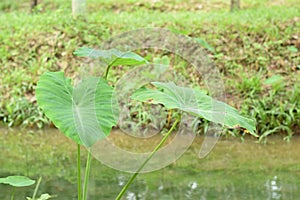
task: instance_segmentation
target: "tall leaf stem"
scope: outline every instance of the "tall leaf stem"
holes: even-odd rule
[[[15,189],[14,187],[11,195],[11,199],[9,200],[14,200],[14,197]]]
[[[80,144],[77,144],[77,190],[78,200],[82,200],[82,194],[81,190],[82,192],[81,183],[81,161],[80,156],[81,158],[81,153]]]
[[[116,59],[106,67],[105,75],[104,73],[103,77],[106,81],[107,80],[108,74],[111,67],[115,62],[117,59]]]
[[[83,192],[83,198],[81,199],[86,200],[87,196],[87,189],[89,178],[91,164],[92,158],[90,151],[89,149],[88,151],[88,155],[86,163],[85,175],[84,179]]]
[[[32,200],[35,200],[36,199],[36,195],[40,184],[42,179],[42,177],[40,177],[37,182],[37,184],[34,191],[33,195]]]
[[[160,142],[151,153],[143,163],[138,169],[131,177],[126,184],[122,189],[118,195],[115,200],[120,200],[127,190],[128,188],[132,183],[139,173],[144,167],[148,162],[154,155],[162,146],[165,142],[169,136],[173,131],[176,127],[176,125],[180,122],[180,118],[176,118],[178,119],[175,121],[170,129],[164,136]]]
[[[81,191],[80,194],[78,192],[78,197],[79,195],[81,199],[77,199],[80,200],[86,200],[87,196],[87,190],[89,179],[90,170],[92,158],[90,151],[89,149],[88,151],[88,155],[86,163],[85,173],[84,177],[83,190],[82,199],[81,196]],[[103,74],[103,78],[106,80],[107,80],[108,74],[111,67],[115,61],[113,62],[109,65],[106,68],[105,74]],[[81,182],[80,184],[80,189],[81,187]],[[79,152],[80,154],[80,151]]]

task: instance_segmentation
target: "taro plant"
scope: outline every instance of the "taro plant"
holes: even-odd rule
[[[35,180],[33,180],[27,177],[23,176],[7,176],[9,177],[1,178],[0,179],[0,184],[6,184],[10,185],[14,187],[23,187],[30,186],[34,184],[35,184]],[[36,195],[41,182],[42,178],[40,177],[37,182],[36,186],[34,190],[33,195],[32,197],[28,197],[25,199],[30,200],[47,200],[53,197],[54,196],[51,196],[47,193],[43,194],[38,198],[36,198]],[[11,196],[11,200],[15,199],[14,198],[14,192]]]
[[[108,136],[113,126],[118,125],[115,116],[116,103],[114,105],[113,87],[108,84],[107,79],[109,71],[113,66],[126,65],[136,65],[148,63],[144,58],[132,52],[123,52],[116,49],[106,50],[97,50],[90,48],[83,47],[74,52],[75,55],[101,59],[107,63],[106,69],[102,77],[85,77],[80,83],[73,87],[71,83],[71,79],[66,78],[63,72],[47,72],[41,76],[38,82],[36,92],[37,101],[39,105],[43,110],[48,118],[60,129],[63,134],[70,138],[78,144],[78,158],[77,162],[78,168],[78,200],[85,200],[87,197],[87,187],[91,162],[91,153],[88,151],[84,181],[82,189],[81,179],[80,146],[83,145],[89,149],[97,140],[102,139]],[[242,127],[248,130],[252,135],[257,136],[255,132],[255,122],[252,120],[240,115],[237,110],[222,102],[215,100],[200,90],[178,86],[174,83],[170,82],[153,82],[147,87],[138,88],[132,95],[130,99],[146,103],[157,104],[163,105],[166,109],[179,111],[178,113],[187,113],[213,122],[231,127]],[[154,149],[149,156],[140,167],[133,175],[116,198],[120,200],[132,182],[147,163],[165,142],[168,137],[177,126],[181,119],[181,114],[178,114],[172,125],[159,144]],[[96,117],[98,127],[94,126]],[[213,108],[223,108],[218,110]]]
[[[88,152],[84,181],[82,190],[81,175],[81,162],[80,157],[81,153],[80,146],[83,145],[89,148],[99,139],[108,136],[112,127],[116,125],[116,121],[113,115],[113,109],[111,102],[113,92],[113,88],[108,84],[107,79],[108,73],[111,67],[121,65],[134,65],[146,63],[145,59],[134,53],[130,52],[124,52],[114,49],[106,51],[98,51],[88,48],[81,48],[74,53],[79,56],[88,56],[93,58],[100,57],[108,63],[106,70],[102,77],[89,77],[85,78],[77,85],[74,88],[71,83],[71,79],[66,78],[63,72],[47,72],[43,74],[38,82],[36,90],[36,96],[38,104],[42,108],[46,115],[61,131],[65,135],[77,143],[77,165],[78,179],[77,183],[78,195],[78,200],[87,199],[87,189],[90,167],[92,158],[90,152]],[[96,118],[100,127],[93,127],[93,116],[89,116],[96,110]]]

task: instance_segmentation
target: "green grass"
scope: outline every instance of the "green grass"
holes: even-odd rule
[[[100,46],[102,42],[111,37],[121,33],[139,28],[152,27],[161,27],[196,38],[202,38],[215,49],[215,53],[210,53],[216,65],[220,70],[224,80],[229,103],[240,109],[243,113],[256,118],[257,122],[258,133],[263,137],[271,133],[282,133],[289,138],[299,130],[300,122],[299,117],[300,107],[299,102],[300,48],[300,18],[294,16],[300,16],[300,4],[298,0],[274,1],[242,0],[242,10],[234,13],[229,13],[229,1],[214,0],[210,1],[200,1],[189,3],[182,0],[167,1],[167,3],[131,0],[119,2],[115,0],[107,1],[99,1],[93,0],[87,1],[88,7],[88,14],[85,20],[73,20],[71,14],[71,2],[66,2],[45,0],[38,7],[35,14],[30,14],[29,5],[25,0],[18,3],[10,1],[1,1],[0,6],[0,70],[0,121],[7,126],[17,126],[42,127],[50,123],[36,105],[34,93],[37,80],[42,73],[48,70],[52,71],[63,70],[71,77],[75,77],[83,60],[73,56],[73,51],[82,45],[94,47]],[[177,72],[189,77],[192,71],[189,65],[181,62],[175,62],[170,60]],[[284,79],[284,86],[279,88],[264,83],[263,81],[274,75],[281,75]],[[151,61],[162,56],[151,51],[149,57]],[[110,79],[115,80],[121,72]],[[190,78],[195,81],[199,79],[195,76]]]

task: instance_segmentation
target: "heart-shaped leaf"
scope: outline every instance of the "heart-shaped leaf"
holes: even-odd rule
[[[132,65],[136,65],[148,63],[147,60],[135,53],[131,52],[123,52],[119,50],[115,49],[105,50],[98,50],[91,48],[86,47],[82,47],[80,48],[74,52],[74,55],[85,57],[95,58],[99,58],[105,61],[108,65],[112,66],[127,65],[131,66]]]
[[[37,101],[39,105],[43,110],[48,118],[61,130],[61,132],[79,144],[83,144],[89,147],[93,145],[97,140],[105,137],[110,133],[111,127],[115,125],[116,121],[113,113],[113,90],[104,79],[96,77],[89,77],[84,80],[74,88],[71,86],[71,80],[65,77],[63,72],[47,72],[40,77],[37,85],[36,92]]]
[[[150,102],[156,104],[162,104],[169,109],[178,109],[196,116],[202,117],[210,121],[231,127],[242,127],[246,129],[253,135],[257,137],[257,135],[255,132],[255,124],[254,120],[241,116],[236,109],[220,101],[215,100],[200,90],[193,89],[189,88],[176,86],[174,83],[152,82],[152,84],[158,89],[141,88],[134,93],[131,97],[132,99],[145,102]]]
[[[8,184],[15,187],[23,187],[32,185],[36,182],[35,181],[27,177],[23,176],[7,176],[9,177],[1,178],[0,179],[0,183],[7,184]]]

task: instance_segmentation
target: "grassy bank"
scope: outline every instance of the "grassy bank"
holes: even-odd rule
[[[257,121],[258,134],[264,136],[276,133],[283,134],[288,139],[300,129],[300,29],[300,4],[297,0],[275,1],[242,1],[242,10],[234,13],[229,13],[229,1],[200,1],[189,3],[182,1],[170,1],[166,3],[157,2],[128,0],[121,3],[117,1],[88,1],[88,15],[85,20],[72,20],[70,3],[44,0],[37,8],[35,14],[29,14],[29,3],[13,3],[9,1],[0,2],[0,70],[0,122],[7,126],[19,126],[38,127],[49,126],[50,122],[37,106],[35,99],[35,87],[40,75],[46,71],[65,71],[70,77],[74,77],[83,60],[73,56],[73,51],[82,45],[94,47],[100,46],[103,41],[115,35],[138,28],[153,27],[163,27],[196,38],[201,38],[213,47],[215,51],[210,53],[221,73],[225,84],[228,103],[236,107],[246,115],[254,117]],[[183,65],[176,68],[181,73],[190,73]],[[230,131],[233,135],[239,133]]]

